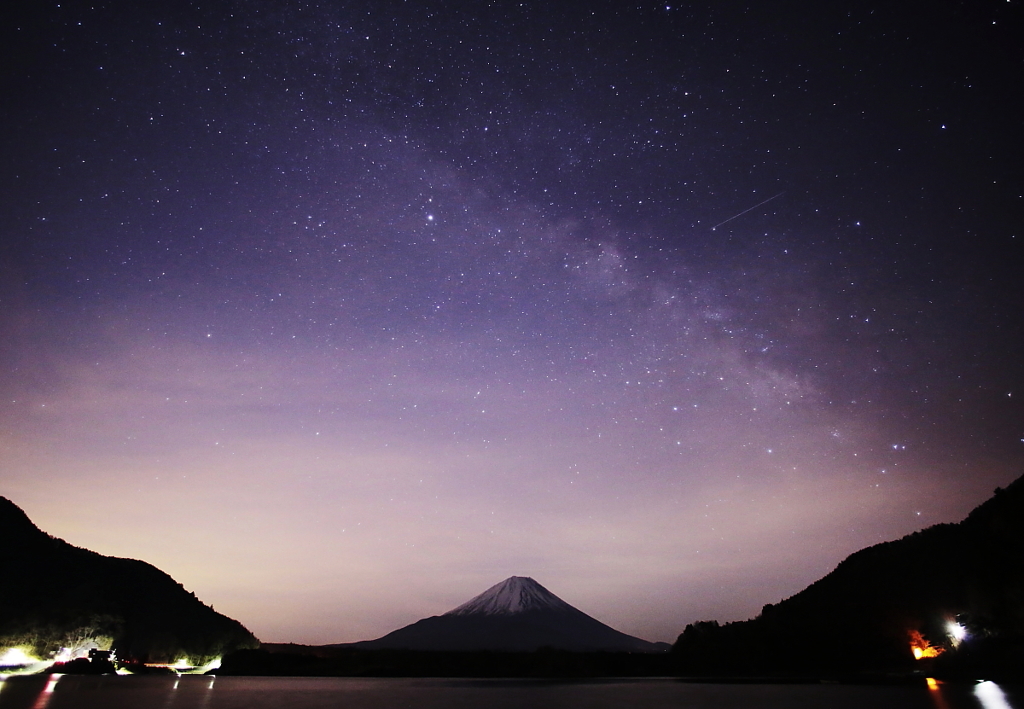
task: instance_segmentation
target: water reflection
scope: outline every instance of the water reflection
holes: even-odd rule
[[[216,676],[206,676],[193,680],[188,676],[177,676],[170,685],[163,685],[162,694],[163,694],[162,709],[169,709],[173,707],[186,707],[190,709],[206,709],[210,707]],[[149,686],[156,692],[159,685],[154,683]]]
[[[215,676],[209,676],[208,682],[206,688],[207,691],[203,693],[203,696],[200,705],[200,709],[206,709],[210,702],[213,692],[214,685],[216,678]]]
[[[995,682],[989,681],[983,681],[974,686],[974,694],[984,709],[1013,709],[1002,690]]]
[[[54,676],[0,678],[0,709],[237,709],[243,707],[274,709],[386,709],[415,706],[419,709],[521,709],[526,706],[536,709],[620,709],[627,706],[642,706],[652,709],[678,709],[682,707],[702,707],[714,709],[750,709],[751,705],[779,709],[808,709],[815,706],[836,709],[978,709],[1024,709],[1015,699],[1011,687],[1008,694],[995,682],[965,683],[929,679],[925,683],[888,686],[691,684],[665,680],[582,682],[393,679],[233,677],[195,676]]]
[[[180,675],[174,679],[173,684],[170,689],[163,704],[163,709],[169,709],[174,703],[176,692],[179,686],[180,680]]]
[[[52,674],[47,683],[34,704],[32,709],[45,709],[47,706],[56,687],[63,675],[59,674]]]
[[[948,709],[948,705],[943,697],[941,687],[944,682],[931,677],[926,678],[926,682],[931,698],[937,709]]]

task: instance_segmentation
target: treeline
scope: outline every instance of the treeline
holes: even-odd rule
[[[721,625],[713,621],[689,624],[672,648],[683,674],[745,675],[796,672],[895,672],[925,669],[953,674],[987,668],[1003,674],[1024,666],[1024,483],[1020,478],[1005,490],[1000,490],[958,524],[937,525],[892,542],[872,546],[852,554],[831,573],[789,599],[765,606],[760,615],[751,620]],[[910,643],[916,639],[937,656],[915,660]],[[967,634],[960,640],[951,630]]]
[[[19,647],[38,658],[50,658],[64,648],[77,655],[79,651],[86,652],[90,649],[110,650],[123,622],[120,618],[95,614],[90,617],[77,617],[64,613],[58,613],[46,619],[34,618],[24,614],[8,619],[0,631],[0,647]]]
[[[236,621],[214,611],[163,572],[149,564],[135,560],[109,557],[75,547],[40,531],[16,505],[0,497],[0,538],[5,540],[4,578],[0,585],[0,637],[6,645],[29,645],[44,659],[82,630],[92,629],[94,640],[107,640],[120,658],[153,662],[173,662],[185,656],[194,664],[202,664],[233,650],[259,646],[255,637]]]

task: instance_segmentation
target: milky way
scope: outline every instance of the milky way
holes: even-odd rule
[[[37,4],[5,24],[0,276],[0,489],[45,530],[83,548],[151,561],[265,640],[326,643],[366,639],[452,608],[509,575],[531,576],[583,611],[635,636],[671,641],[689,621],[744,619],[815,580],[855,549],[959,517],[1024,471],[1020,128],[1021,12],[1019,2],[904,5],[785,3],[772,8],[634,3],[287,3]]]

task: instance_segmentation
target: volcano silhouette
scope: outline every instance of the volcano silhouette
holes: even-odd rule
[[[668,645],[652,643],[615,630],[570,605],[530,578],[513,576],[443,615],[430,617],[394,631],[378,639],[352,644],[361,648],[454,651],[491,650],[498,651],[531,651],[546,647],[563,650],[589,651],[659,652],[667,649]]]

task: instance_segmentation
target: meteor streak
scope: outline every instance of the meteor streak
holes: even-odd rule
[[[785,193],[781,192],[777,194],[723,221],[711,227],[712,232],[720,226],[733,220],[779,197]]]

